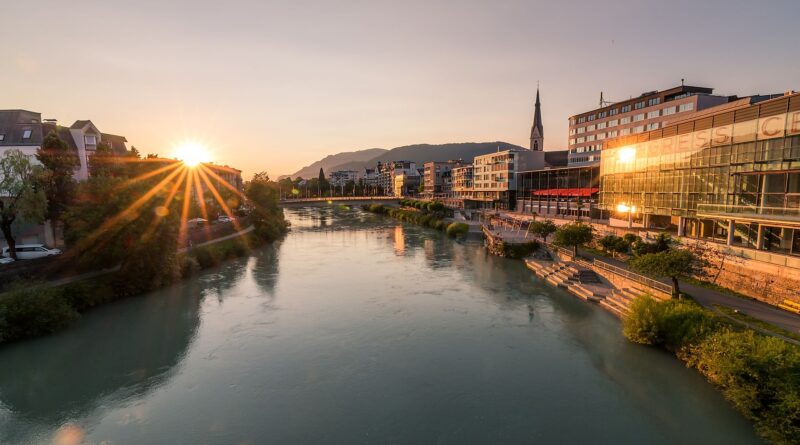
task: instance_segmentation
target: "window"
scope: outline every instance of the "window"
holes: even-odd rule
[[[671,115],[676,113],[676,107],[674,106],[670,106],[672,107],[667,107],[662,110],[662,115],[665,116]]]
[[[0,141],[4,141],[5,139],[5,134],[0,134]]]
[[[590,142],[595,140],[595,135],[588,135],[586,138],[587,142]]]
[[[624,136],[630,134],[630,129],[626,129],[628,128],[620,130],[620,136]]]
[[[679,112],[691,111],[694,109],[694,104],[692,103],[688,103],[684,104],[681,104],[679,107]]]
[[[631,105],[626,105],[622,107],[621,110],[622,113],[630,112],[631,110]]]
[[[619,121],[616,119],[608,121],[608,127],[614,127],[618,125]]]
[[[638,122],[644,120],[645,116],[644,112],[633,116],[633,120],[634,122]]]
[[[604,133],[600,133],[598,134],[597,135],[597,140],[602,140],[606,138],[606,134]]]
[[[618,135],[618,131],[614,130],[615,131],[610,131],[607,133],[607,137],[610,138],[619,136]]]
[[[631,122],[631,118],[629,115],[628,117],[624,117],[620,119],[620,124],[622,125],[627,124]]]
[[[587,121],[591,121],[595,120],[596,116],[593,114],[594,115],[589,115],[587,119],[589,120]]]
[[[648,99],[648,106],[652,106],[657,105],[661,102],[661,99],[659,98]]]
[[[580,137],[576,139],[577,143],[581,143],[585,142],[585,138],[584,137]]]
[[[602,129],[606,128],[607,123],[605,122],[601,122],[597,124],[597,129]]]
[[[633,107],[637,110],[645,107],[645,103],[644,101],[640,101],[640,102],[635,103],[635,107]]]
[[[596,128],[595,125],[591,125],[587,126],[587,132],[595,131]]]
[[[27,129],[23,131],[22,139],[30,139],[32,134],[32,130],[28,129]]]
[[[598,118],[605,118],[607,116],[607,112],[605,111],[598,113]]]
[[[84,138],[85,141],[85,145],[96,145],[96,136],[92,135],[85,135]]]
[[[581,134],[585,132],[586,131],[586,127],[579,127],[577,130],[577,134]]]
[[[586,118],[585,117],[582,117],[578,118],[578,123],[584,123]]]
[[[659,128],[660,123],[656,122],[657,123],[651,123],[647,125],[647,129],[648,131],[655,130]]]
[[[637,126],[631,129],[632,133],[640,133],[644,131],[644,126]]]
[[[659,117],[660,112],[658,111],[660,110],[655,110],[647,113],[647,118],[650,119]]]
[[[570,145],[574,145],[575,143],[575,138],[571,138],[570,140],[569,138],[569,143]]]
[[[609,116],[613,116],[618,114],[618,109],[616,108],[612,108],[614,109],[610,109],[608,113],[609,113]]]

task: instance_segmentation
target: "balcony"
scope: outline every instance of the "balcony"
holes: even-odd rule
[[[800,208],[774,207],[769,207],[753,205],[706,204],[698,204],[697,209],[697,217],[723,217],[735,219],[770,222],[778,222],[800,224]]]

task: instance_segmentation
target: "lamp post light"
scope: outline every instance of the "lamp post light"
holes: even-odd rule
[[[628,228],[631,229],[632,227],[632,218],[633,214],[637,211],[635,206],[629,206],[624,203],[624,202],[617,205],[617,211],[621,213],[627,213],[628,215]]]

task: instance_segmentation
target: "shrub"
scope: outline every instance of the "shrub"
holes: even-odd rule
[[[446,231],[447,235],[451,237],[463,237],[468,233],[469,229],[469,225],[465,223],[457,222],[453,222],[447,226]]]
[[[540,246],[538,242],[534,241],[532,241],[525,243],[509,243],[501,242],[501,248],[505,257],[515,259],[523,258],[538,250]]]
[[[114,300],[118,298],[117,294],[111,286],[101,280],[99,281],[81,281],[65,285],[56,289],[63,299],[74,309],[79,312],[83,312],[88,309]]]
[[[599,239],[597,242],[605,252],[610,253],[613,255],[617,253],[626,253],[629,247],[629,243],[624,238],[612,235],[609,235]]]
[[[0,295],[0,342],[7,342],[51,333],[67,326],[79,317],[78,313],[60,294],[57,289],[31,283],[23,283],[10,291]]]

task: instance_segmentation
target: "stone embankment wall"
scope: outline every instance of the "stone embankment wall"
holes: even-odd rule
[[[787,299],[796,302],[800,303],[800,271],[791,268],[762,263],[757,261],[742,259],[732,261],[728,257],[715,283],[761,301],[776,305]],[[713,279],[719,270],[720,260],[712,260],[712,266],[705,269],[705,280]]]

